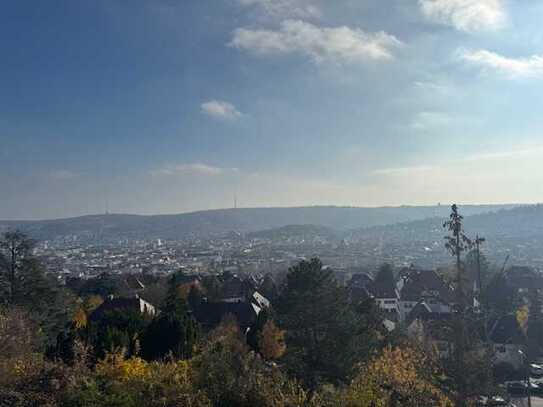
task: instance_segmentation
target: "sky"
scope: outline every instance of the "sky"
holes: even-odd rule
[[[5,0],[0,5],[0,219],[43,219],[109,212],[147,214],[174,213],[234,206],[234,196],[239,207],[325,205],[366,206],[450,203],[531,203],[543,201],[543,28],[543,2],[536,0],[57,0],[49,1]]]

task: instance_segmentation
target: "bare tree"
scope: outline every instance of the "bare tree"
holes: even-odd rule
[[[8,291],[7,302],[12,304],[17,292],[17,282],[20,275],[26,264],[32,257],[32,250],[34,246],[34,241],[30,239],[24,234],[18,231],[4,233],[0,239],[0,273],[4,278],[7,283]]]

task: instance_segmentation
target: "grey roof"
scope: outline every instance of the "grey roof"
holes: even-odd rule
[[[421,301],[415,305],[409,313],[406,318],[407,325],[409,325],[412,321],[416,319],[420,319],[425,321],[432,320],[441,320],[448,319],[452,315],[452,311],[450,306],[439,301]]]
[[[203,301],[193,309],[193,314],[198,322],[202,324],[210,327],[218,325],[226,315],[233,315],[236,319],[240,327],[250,327],[255,321],[260,309],[253,304],[245,301],[232,303],[222,302],[211,302]]]
[[[378,273],[370,289],[373,295],[377,298],[399,298],[398,292],[396,289],[396,285],[392,271],[393,270],[382,270],[378,272]]]
[[[534,288],[543,289],[543,275],[540,273],[533,270],[532,268],[524,266],[512,266],[506,271],[505,276],[507,282],[511,287],[518,288]]]
[[[220,293],[220,298],[226,299],[229,298],[236,298],[245,296],[245,289],[243,281],[238,277],[233,277],[226,280],[222,285]]]
[[[105,313],[112,311],[134,312],[141,313],[143,308],[148,314],[153,315],[155,312],[155,307],[147,302],[138,297],[132,298],[116,298],[108,299],[97,308],[90,316],[90,321],[96,321],[103,317]]]
[[[357,273],[352,275],[352,277],[348,284],[349,293],[352,300],[364,300],[373,297],[373,278],[367,273]]]
[[[367,273],[355,273],[357,274],[353,274],[349,283],[349,286],[354,287],[366,287],[373,284],[373,278]]]
[[[411,270],[405,277],[404,275],[405,282],[402,288],[400,296],[402,301],[419,301],[425,298],[432,297],[438,298],[444,302],[450,302],[452,298],[452,290],[438,274],[433,270]]]

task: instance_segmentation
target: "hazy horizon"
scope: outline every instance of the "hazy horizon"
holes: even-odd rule
[[[120,212],[107,212],[85,213],[73,215],[47,218],[0,218],[0,222],[24,222],[43,221],[67,219],[89,216],[107,216],[111,215],[142,216],[170,216],[213,211],[223,211],[261,209],[294,209],[317,208],[378,209],[411,208],[421,208],[444,207],[449,208],[453,203],[445,203],[442,202],[434,204],[408,204],[392,205],[370,206],[363,206],[322,204],[291,206],[253,206],[223,207],[202,209],[190,210],[182,212],[146,213]],[[466,207],[473,207],[494,206],[498,207],[519,206],[540,205],[541,202],[528,203],[522,202],[508,202],[504,203],[456,203],[459,208]]]
[[[233,206],[234,195],[241,207],[307,206],[316,204],[364,207],[433,204],[440,202],[535,203],[543,201],[543,175],[540,100],[543,72],[540,24],[543,2],[521,0],[391,0],[385,7],[381,1],[269,0],[135,0],[128,3],[120,0],[72,1],[38,4],[26,1],[7,2],[0,17],[4,62],[1,75],[0,154],[0,219],[50,219],[105,212],[148,214],[180,213]]]

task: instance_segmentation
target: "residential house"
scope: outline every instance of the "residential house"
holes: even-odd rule
[[[391,268],[384,268],[379,271],[371,287],[371,292],[377,305],[386,314],[385,318],[394,321],[398,321],[399,307],[399,295]]]
[[[136,312],[151,317],[156,316],[157,310],[153,305],[139,297],[136,296],[132,298],[110,297],[95,310],[90,316],[90,321],[96,321],[100,319],[108,312],[114,311],[131,312]]]
[[[251,298],[251,302],[258,306],[260,309],[269,308],[271,304],[269,300],[257,291],[256,291],[252,294]]]
[[[410,311],[405,320],[407,328],[408,336],[419,341],[435,351],[439,357],[444,359],[449,358],[452,354],[453,345],[451,341],[451,330],[450,321],[452,314],[452,310],[449,305],[440,301],[436,298],[432,298],[427,300],[418,302]]]
[[[244,301],[246,300],[249,289],[249,283],[243,280],[236,275],[227,274],[227,275],[221,286],[219,297],[219,302],[225,302],[234,303]]]
[[[197,303],[191,301],[190,305],[194,316],[199,323],[206,328],[210,329],[216,326],[227,316],[233,316],[244,333],[256,322],[256,319],[262,310],[271,306],[270,301],[263,295],[252,288],[252,282],[248,283],[236,276],[229,276],[223,284],[221,290],[218,300],[210,301],[205,298],[199,298]]]
[[[228,316],[233,316],[236,320],[242,332],[246,332],[255,323],[258,316],[262,309],[257,305],[252,302],[243,301],[237,302],[209,302],[205,299],[193,308],[193,314],[197,321],[208,330],[220,324],[223,319]]]
[[[529,267],[523,266],[511,266],[505,273],[505,277],[508,285],[514,288],[519,290],[536,289],[543,289],[543,275]]]
[[[522,368],[524,360],[523,352],[526,344],[526,338],[517,320],[516,315],[511,314],[503,316],[492,323],[489,333],[489,337],[494,351],[494,364],[507,364],[517,370]]]
[[[401,321],[405,321],[407,317],[412,310],[419,302],[424,301],[430,303],[434,300],[443,304],[450,304],[452,300],[453,296],[452,288],[433,270],[420,270],[412,267],[403,271],[400,275],[400,279],[402,280],[399,304],[399,315]]]

